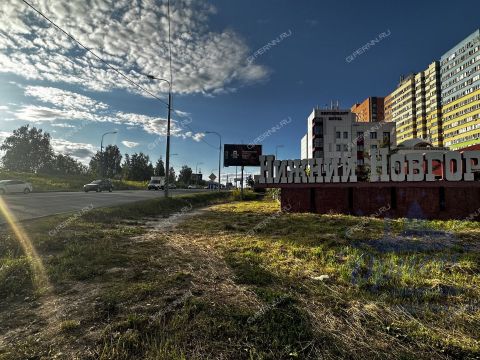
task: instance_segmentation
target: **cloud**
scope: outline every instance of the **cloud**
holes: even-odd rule
[[[4,111],[9,109],[9,107],[5,105],[0,105],[0,111]]]
[[[73,142],[63,139],[55,139],[51,138],[51,144],[53,149],[57,153],[65,155],[69,155],[87,166],[93,155],[97,152],[97,148],[91,144],[85,143],[81,143]]]
[[[139,145],[139,143],[130,141],[125,141],[127,140],[120,142],[125,146],[129,148],[133,148]]]
[[[22,105],[13,113],[17,118],[35,123],[62,121],[66,120],[76,122],[81,122],[80,127],[87,122],[108,122],[114,124],[125,125],[129,127],[139,127],[149,134],[166,135],[167,118],[154,117],[142,114],[121,112],[112,110],[107,104],[98,101],[87,96],[70,91],[52,87],[36,86],[27,86],[25,89],[25,95],[45,104],[43,105]],[[171,126],[171,135],[184,138],[191,138],[196,141],[203,136],[201,133],[197,133],[185,134],[184,126],[188,125],[192,121],[188,113],[176,110],[174,114],[186,118],[179,121],[173,120]],[[62,126],[57,124],[51,124],[55,126]]]
[[[168,24],[166,16],[166,0],[158,1],[104,0],[100,1],[32,0],[33,5],[110,64],[155,93],[166,92],[169,86],[164,82],[152,81],[141,74],[151,74],[159,78],[170,78],[168,55]],[[75,84],[91,90],[106,91],[120,88],[135,91],[130,84],[45,21],[24,4],[15,0],[3,0],[0,6],[0,72],[14,73],[28,79]],[[235,91],[236,88],[267,78],[269,73],[268,69],[260,65],[247,65],[246,59],[251,52],[244,39],[231,29],[209,30],[209,17],[217,12],[214,7],[206,3],[187,0],[179,2],[172,2],[171,8],[173,91],[180,94],[204,93],[213,94]]]
[[[77,128],[73,125],[64,123],[54,123],[50,125],[53,127],[68,128]]]

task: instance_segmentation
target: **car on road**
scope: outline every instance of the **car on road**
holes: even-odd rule
[[[188,185],[188,187],[186,188],[191,189],[197,189],[197,186],[195,185]]]
[[[85,192],[93,191],[100,192],[105,190],[106,191],[112,192],[113,190],[113,185],[111,181],[107,179],[103,179],[101,180],[95,180],[88,184],[85,184],[83,188]]]
[[[33,191],[33,187],[30,183],[19,180],[0,180],[0,195],[6,194],[9,193],[23,193],[27,194]]]

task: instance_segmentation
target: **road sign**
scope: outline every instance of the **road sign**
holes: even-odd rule
[[[213,181],[217,178],[216,177],[215,174],[212,173],[209,177],[210,180]]]

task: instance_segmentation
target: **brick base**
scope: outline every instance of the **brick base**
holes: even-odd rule
[[[408,184],[390,183],[325,184],[305,186],[292,184],[283,185],[281,192],[281,205],[284,210],[294,212],[339,213],[363,216],[374,215],[380,217],[396,218],[401,217],[427,219],[461,219],[480,220],[480,182],[471,183],[459,182],[442,182],[440,183],[412,183]],[[381,208],[390,210],[381,212]]]

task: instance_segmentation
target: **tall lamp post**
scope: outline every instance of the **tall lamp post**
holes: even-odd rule
[[[276,145],[275,150],[275,157],[276,161],[278,157],[278,148],[282,148],[285,146],[283,145]]]
[[[103,134],[101,140],[101,174],[100,174],[103,179],[104,175],[104,163],[103,148],[103,144],[104,136],[110,134],[115,134],[119,132],[117,131],[111,131]]]
[[[222,151],[221,149],[222,143],[221,136],[218,132],[212,131],[207,131],[206,134],[214,134],[218,136],[219,138],[219,158],[218,163],[219,161],[218,176],[218,180],[219,184],[218,186],[218,190],[220,193],[221,183],[221,155]]]
[[[169,188],[168,184],[169,178],[170,156],[170,133],[171,123],[172,95],[172,91],[171,82],[165,79],[159,78],[154,77],[156,76],[151,75],[147,75],[148,78],[153,80],[162,81],[166,82],[169,86],[168,101],[168,109],[167,126],[167,130],[166,153],[166,158],[165,167],[166,165],[165,174],[166,176],[164,190],[165,188],[165,197],[168,197],[169,193]]]

